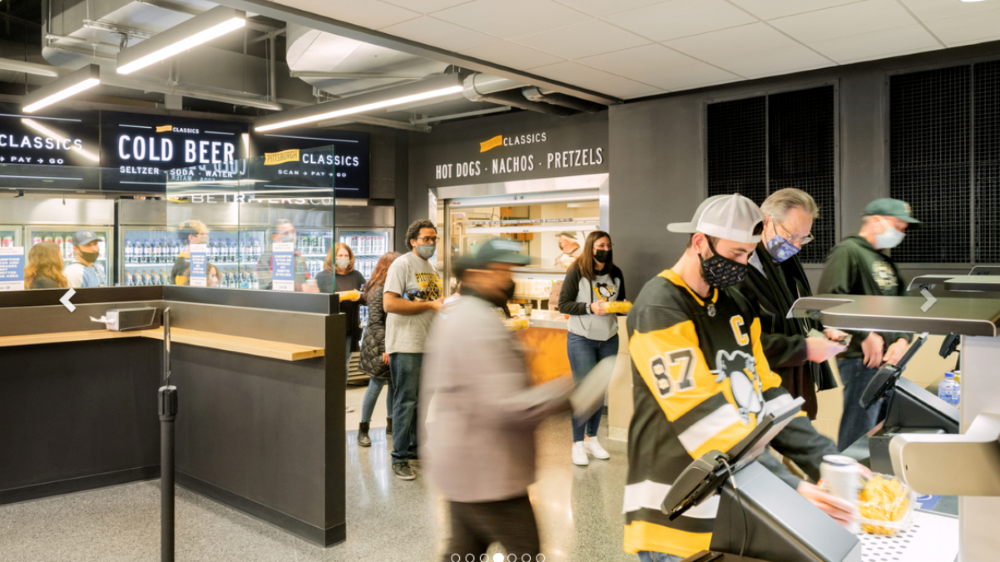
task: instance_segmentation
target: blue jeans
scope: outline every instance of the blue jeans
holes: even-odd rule
[[[417,409],[423,353],[390,353],[390,367],[391,383],[394,391],[393,410],[393,450],[391,454],[393,463],[405,463],[417,457],[418,413]]]
[[[683,558],[669,554],[649,551],[641,551],[637,553],[641,562],[681,562]]]
[[[394,405],[394,389],[391,381],[383,381],[371,376],[369,384],[363,400],[361,415],[361,423],[370,423],[374,410],[380,394],[384,386],[388,385],[386,399],[387,417],[392,418]]]
[[[863,358],[837,359],[841,381],[843,385],[843,397],[844,407],[839,429],[837,446],[839,450],[843,451],[868,432],[880,421],[892,395],[891,390],[884,399],[867,410],[863,409],[859,404],[866,388],[877,372],[879,368],[869,368],[864,365]]]
[[[351,355],[352,339],[351,335],[347,335],[346,340],[345,378],[345,382],[349,379],[350,367]]]
[[[619,338],[617,334],[606,341],[596,341],[571,333],[567,333],[567,350],[572,372],[574,383],[578,385],[590,372],[598,362],[608,357],[613,357],[618,354],[619,346]],[[591,417],[579,426],[573,423],[573,439],[574,443],[583,441],[585,432],[588,437],[596,437],[603,413],[603,408],[599,408]]]

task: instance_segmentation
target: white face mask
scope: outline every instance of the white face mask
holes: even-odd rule
[[[894,227],[887,221],[882,219],[881,219],[885,231],[880,234],[875,233],[875,244],[877,249],[891,249],[897,246],[903,241],[905,234]]]
[[[345,270],[349,267],[350,263],[350,258],[338,258],[335,260],[337,269]]]

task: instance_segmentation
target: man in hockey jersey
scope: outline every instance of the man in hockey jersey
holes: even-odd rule
[[[711,197],[700,205],[690,223],[670,223],[668,230],[692,235],[687,248],[675,265],[644,285],[627,319],[635,411],[629,429],[628,451],[630,464],[625,496],[625,550],[649,562],[673,562],[709,548],[718,498],[713,498],[671,522],[659,508],[676,477],[695,459],[712,450],[728,451],[753,429],[761,415],[793,400],[781,385],[781,378],[770,371],[760,343],[760,322],[742,295],[729,288],[744,280],[748,259],[759,243],[764,218],[756,204],[738,194]],[[774,449],[797,464],[812,480],[818,480],[823,455],[837,453],[834,443],[817,433],[803,411],[771,442]],[[847,525],[858,517],[853,506],[792,475],[774,456],[765,453],[760,461],[830,516]]]

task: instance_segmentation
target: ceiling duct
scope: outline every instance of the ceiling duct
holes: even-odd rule
[[[520,89],[524,86],[521,82],[495,76],[477,73],[466,77],[463,84],[463,95],[469,100],[475,102],[485,102],[517,108],[551,115],[565,116],[577,113],[571,109],[550,104],[530,101],[522,94]]]
[[[521,91],[525,98],[533,102],[544,103],[569,108],[580,112],[591,113],[596,113],[606,109],[606,106],[577,98],[564,94],[556,92],[544,92],[537,87],[533,86],[523,87]]]

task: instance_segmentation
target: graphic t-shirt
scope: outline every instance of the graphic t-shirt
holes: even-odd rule
[[[384,291],[395,293],[408,300],[419,301],[433,301],[443,297],[443,284],[434,265],[411,252],[409,252],[393,262],[388,271]],[[423,353],[426,337],[436,312],[430,310],[414,315],[387,314],[386,331],[386,353]]]

